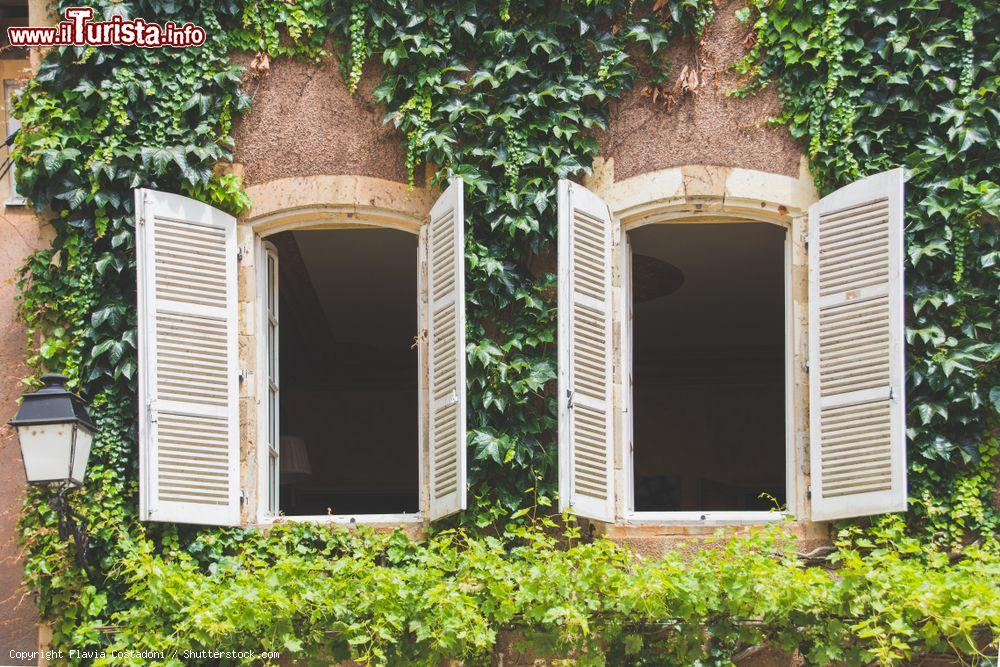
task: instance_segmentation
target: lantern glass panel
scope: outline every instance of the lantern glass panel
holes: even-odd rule
[[[93,433],[86,427],[79,423],[76,427],[76,439],[73,456],[71,480],[75,483],[83,485],[84,478],[93,440]]]
[[[73,444],[73,434],[76,424],[70,422],[60,423],[29,425],[22,425],[17,428],[27,480],[29,482],[38,482],[64,480],[70,475]]]

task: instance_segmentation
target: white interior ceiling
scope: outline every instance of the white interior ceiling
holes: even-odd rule
[[[671,294],[633,305],[636,355],[652,357],[689,350],[706,350],[714,348],[771,347],[782,343],[784,335],[784,228],[766,223],[648,224],[629,233],[633,253],[650,256],[671,263],[683,273],[684,281],[680,288]]]
[[[375,349],[381,353],[400,354],[408,351],[417,332],[417,236],[406,232],[388,229],[348,229],[342,230],[298,231],[293,234],[318,299],[323,308],[335,341],[359,349]]]

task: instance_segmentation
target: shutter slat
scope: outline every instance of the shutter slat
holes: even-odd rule
[[[464,187],[461,179],[454,179],[432,208],[427,236],[428,308],[428,370],[430,423],[429,428],[429,519],[435,520],[465,509],[467,504],[466,491],[465,312],[464,275]]]
[[[239,524],[239,444],[236,264],[236,219],[204,204],[178,195],[142,189],[135,191],[136,213],[140,373],[140,516],[145,520],[221,525]]]
[[[611,299],[611,216],[605,203],[584,188],[568,181],[559,181],[558,197],[559,283],[559,464],[560,510],[603,521],[614,519],[611,333],[612,320]]]
[[[830,520],[906,509],[906,477],[903,386],[903,171],[894,169],[859,181],[833,193],[809,209],[809,247],[810,431],[813,520]]]

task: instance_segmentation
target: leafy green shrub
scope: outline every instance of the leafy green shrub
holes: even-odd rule
[[[551,526],[519,529],[500,537],[476,537],[462,530],[442,532],[420,544],[399,533],[384,534],[299,524],[281,524],[268,533],[249,534],[234,553],[207,568],[186,554],[156,555],[148,546],[133,550],[116,573],[126,582],[129,606],[112,620],[121,627],[111,648],[162,651],[179,657],[165,663],[182,665],[185,651],[274,651],[321,660],[352,659],[380,664],[438,664],[449,658],[487,665],[498,636],[506,630],[518,630],[526,647],[580,664],[628,664],[729,665],[733,655],[750,646],[764,644],[801,652],[809,664],[900,664],[919,650],[954,653],[978,663],[983,631],[1000,631],[1000,560],[997,543],[967,548],[957,562],[905,535],[901,521],[889,521],[864,540],[847,540],[833,558],[836,569],[802,566],[789,535],[779,526],[737,538],[727,537],[687,558],[675,552],[660,560],[646,560],[604,539],[583,544],[572,526],[556,541]],[[100,664],[129,664],[128,660],[110,659]]]

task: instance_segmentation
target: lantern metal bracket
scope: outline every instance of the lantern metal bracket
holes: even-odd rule
[[[56,495],[55,500],[55,508],[58,518],[58,532],[61,539],[65,542],[72,535],[75,546],[75,560],[78,566],[86,573],[89,580],[93,583],[98,582],[97,575],[90,561],[91,551],[91,545],[89,537],[84,530],[82,517],[73,510],[66,496],[67,492],[75,486],[71,485],[62,485]]]

